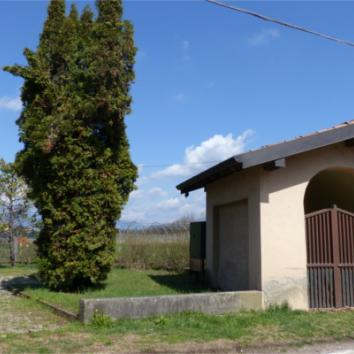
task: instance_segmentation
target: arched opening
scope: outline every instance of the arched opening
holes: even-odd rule
[[[340,208],[354,213],[354,169],[346,168],[330,168],[320,172],[312,178],[307,187],[304,200],[304,208],[306,214],[319,210],[332,207],[335,205]]]
[[[307,187],[304,199],[306,226],[307,266],[308,270],[309,304],[311,308],[354,306],[354,169],[346,168],[332,168],[322,171],[312,178]]]

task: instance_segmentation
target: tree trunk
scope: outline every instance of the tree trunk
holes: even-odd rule
[[[14,267],[16,265],[17,257],[17,242],[16,237],[13,231],[11,229],[9,239],[10,261],[10,265]]]
[[[11,201],[10,209],[9,222],[9,241],[10,259],[10,263],[12,267],[14,267],[16,263],[17,247],[16,236],[14,231],[13,212],[12,199]]]

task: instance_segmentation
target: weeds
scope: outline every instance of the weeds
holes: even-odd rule
[[[181,272],[187,268],[189,264],[189,242],[184,239],[172,242],[151,242],[140,238],[142,239],[129,240],[123,243],[119,243],[117,246],[116,257],[116,265],[123,268],[147,269],[162,270],[167,270]]]
[[[96,310],[93,316],[91,323],[92,326],[96,328],[109,328],[113,326],[113,320],[108,316],[99,311]]]

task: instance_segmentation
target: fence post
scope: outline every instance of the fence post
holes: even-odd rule
[[[338,211],[337,207],[335,205],[331,210],[331,228],[333,247],[333,262],[334,276],[335,298],[335,305],[337,308],[342,307],[342,293],[341,278],[341,274],[339,266],[340,265],[339,234]]]

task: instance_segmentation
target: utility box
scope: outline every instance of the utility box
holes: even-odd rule
[[[190,270],[197,272],[204,272],[204,265],[206,254],[206,222],[192,222],[190,225]]]

